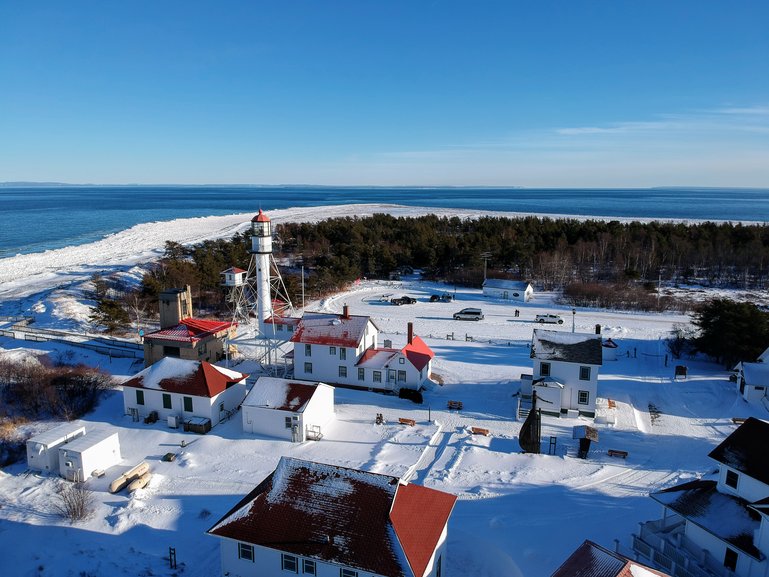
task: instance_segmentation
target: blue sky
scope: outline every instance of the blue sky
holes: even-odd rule
[[[98,2],[47,0],[28,2],[0,0],[0,182],[18,180],[105,183],[290,183],[360,185],[489,185],[543,187],[588,187],[685,185],[769,187],[769,1],[655,0],[323,1],[318,0]]]

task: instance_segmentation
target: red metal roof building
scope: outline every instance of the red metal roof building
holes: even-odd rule
[[[234,337],[238,323],[224,321],[206,320],[189,317],[181,320],[177,325],[165,328],[144,335],[145,366],[149,366],[160,359],[166,357],[177,357],[189,360],[215,362],[224,358],[224,342],[226,338]]]
[[[662,573],[607,549],[587,539],[574,552],[550,577],[669,577],[666,573]]]
[[[278,575],[281,569],[304,567],[310,562],[315,574],[323,574],[321,564],[339,568],[339,574],[356,575],[358,571],[389,577],[422,577],[439,574],[445,562],[445,547],[448,521],[457,497],[452,495],[417,485],[401,483],[396,477],[283,457],[274,471],[207,532],[221,538],[222,572],[234,575]]]

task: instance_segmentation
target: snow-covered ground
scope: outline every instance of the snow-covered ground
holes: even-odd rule
[[[325,430],[323,441],[298,444],[242,434],[239,415],[203,436],[168,429],[164,423],[134,423],[124,414],[120,390],[111,392],[85,422],[113,426],[119,433],[124,460],[103,478],[89,481],[98,501],[94,517],[72,526],[51,511],[58,478],[27,473],[23,462],[0,471],[0,566],[4,575],[32,576],[145,575],[210,576],[219,572],[218,542],[204,531],[274,468],[281,454],[396,475],[460,496],[449,525],[448,576],[538,576],[551,574],[585,538],[613,549],[615,538],[627,546],[638,522],[658,517],[660,510],[648,496],[649,491],[688,479],[709,476],[716,467],[706,456],[734,427],[730,417],[769,416],[739,399],[722,366],[698,360],[685,360],[690,376],[674,382],[672,360],[665,366],[664,339],[675,323],[688,323],[688,316],[609,312],[558,307],[550,294],[539,294],[533,303],[514,305],[484,298],[479,291],[410,280],[395,283],[364,281],[342,294],[307,306],[308,310],[340,311],[345,303],[353,314],[368,314],[395,346],[405,343],[408,321],[437,354],[434,369],[444,383],[426,392],[424,405],[372,392],[337,390],[337,421]],[[594,332],[595,324],[620,345],[618,360],[604,363],[599,378],[598,442],[586,460],[578,459],[571,428],[588,420],[543,418],[544,450],[550,437],[556,438],[555,455],[521,455],[517,440],[521,423],[514,418],[520,373],[532,371],[528,347],[536,313],[557,312],[566,320],[557,330]],[[189,241],[230,234],[243,225],[234,219],[223,218],[195,238],[183,238],[175,226],[146,225],[155,241],[130,253],[131,240],[112,239],[98,259],[82,248],[70,260],[57,253],[0,264],[0,293],[6,308],[34,314],[39,324],[85,326],[87,311],[78,288],[96,268],[129,269],[161,250],[164,240]],[[108,493],[109,481],[142,460],[150,462],[154,476],[149,486],[130,495]],[[141,369],[127,360],[109,358],[73,348],[73,360],[98,365],[123,379]],[[31,350],[67,355],[65,345],[29,343],[0,338],[0,353],[19,357]],[[451,313],[468,306],[483,308],[484,321],[452,321]],[[397,307],[379,300],[384,294],[416,296],[418,303]],[[349,206],[330,211],[327,207],[298,214],[304,218],[349,214]],[[457,296],[454,303],[428,302],[429,294],[447,291]],[[170,570],[167,548],[175,546],[180,569]],[[471,425],[490,429],[489,438],[469,435]],[[609,447],[629,451],[627,460],[608,457]],[[18,268],[29,267],[33,286],[27,289]],[[462,412],[446,411],[447,400],[462,400]],[[415,419],[416,427],[398,425],[399,416]],[[167,452],[178,453],[174,463],[159,460]],[[386,425],[375,425],[376,413],[384,413]]]

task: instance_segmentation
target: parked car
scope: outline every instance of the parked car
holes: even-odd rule
[[[560,325],[564,323],[563,319],[560,315],[552,314],[539,314],[535,316],[535,322],[542,324],[546,323],[551,324],[558,324]]]
[[[404,295],[404,296],[399,297],[391,299],[391,303],[398,306],[405,304],[414,304],[417,302],[416,298]]]
[[[444,293],[442,294],[434,294],[429,298],[430,302],[439,302],[437,301],[446,302],[451,302],[454,296],[449,293]]]
[[[482,320],[484,316],[481,309],[475,308],[466,308],[461,310],[453,315],[454,320],[472,320],[477,321]]]

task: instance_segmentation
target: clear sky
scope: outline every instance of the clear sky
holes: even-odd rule
[[[0,181],[54,181],[78,183],[289,183],[363,185],[494,185],[544,187],[587,187],[684,185],[769,187],[769,0],[433,0],[122,1],[0,0]]]

